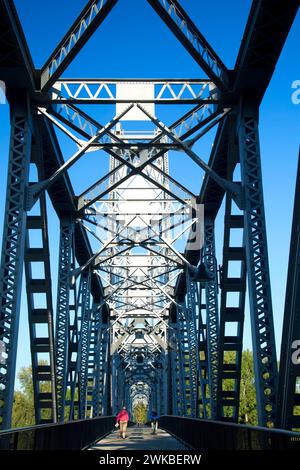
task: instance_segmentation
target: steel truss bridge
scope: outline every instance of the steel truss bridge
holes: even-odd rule
[[[279,371],[276,357],[259,141],[259,107],[298,9],[297,0],[253,0],[248,20],[234,69],[229,71],[177,0],[146,0],[194,59],[205,79],[107,79],[62,78],[63,73],[116,4],[118,0],[90,0],[41,69],[35,69],[13,0],[0,0],[0,78],[5,84],[10,110],[11,130],[0,278],[1,311],[0,324],[0,427],[5,430],[11,427],[23,273],[24,268],[27,299],[36,425],[114,415],[124,403],[130,411],[140,400],[160,414],[237,423],[239,414],[241,369],[246,289],[249,297],[259,426],[300,431],[299,362],[290,360],[300,333],[300,286],[298,257],[300,175],[297,180]],[[75,194],[68,170],[89,153],[99,151],[109,154],[109,171],[80,194]],[[195,194],[170,174],[169,151],[185,152],[205,173],[199,193]],[[60,236],[57,286],[52,284],[46,194],[50,199],[60,223]],[[223,259],[216,261],[214,221],[224,200],[225,204]],[[194,145],[214,127],[217,131],[208,163],[194,151]],[[191,109],[174,122],[164,122],[159,118],[161,105],[179,107],[183,104]],[[108,122],[99,122],[87,110],[107,104],[113,105],[115,113]],[[77,149],[71,157],[64,155],[57,136],[57,129],[73,142]],[[233,234],[239,233],[242,244],[232,244]],[[133,130],[126,126],[131,119],[141,125]],[[52,301],[55,288],[56,306]],[[232,264],[238,267],[232,275]]]

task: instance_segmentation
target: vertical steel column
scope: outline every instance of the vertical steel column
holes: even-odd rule
[[[168,330],[168,350],[169,366],[168,370],[169,386],[169,409],[168,414],[178,415],[179,413],[178,401],[180,401],[180,391],[178,371],[178,354],[179,350],[177,328],[177,323],[173,322],[170,320],[169,324],[170,328]]]
[[[28,106],[26,97],[22,96],[17,104],[11,102],[11,130],[7,185],[5,213],[4,221],[0,277],[0,293],[1,297],[0,312],[0,344],[1,348],[0,375],[0,429],[10,428],[12,411],[19,326],[21,292],[26,228],[25,193],[28,182],[31,147],[32,133],[28,116]]]
[[[180,399],[180,416],[187,416],[188,404],[187,378],[187,374],[186,351],[186,327],[185,320],[184,316],[180,307],[177,307],[177,313],[178,335],[178,345],[179,349],[178,354],[178,373],[179,377]]]
[[[102,343],[101,352],[101,361],[100,363],[102,391],[101,400],[101,415],[107,415],[114,412],[112,410],[111,391],[111,370],[112,368],[110,350],[110,331],[108,328],[108,319],[102,321],[102,334],[101,338]]]
[[[27,214],[25,248],[25,270],[29,328],[32,363],[32,374],[36,424],[57,422],[56,385],[55,352],[52,292],[47,217],[47,211],[45,194],[43,192],[34,208],[34,215]],[[32,150],[31,164],[36,166],[37,170],[38,181],[44,180],[44,170],[43,151],[41,144],[37,119],[35,119],[35,140]],[[47,364],[41,364],[41,359],[47,354]],[[43,296],[43,306],[39,302],[39,296]]]
[[[119,358],[116,352],[115,354],[110,355],[111,359],[111,373],[110,377],[111,381],[111,394],[112,414],[116,415],[119,410],[119,404],[118,389],[117,384],[118,386],[118,371],[117,373],[119,362]]]
[[[71,272],[70,275],[69,307],[68,345],[67,364],[67,382],[68,398],[65,404],[68,408],[69,420],[79,419],[79,403],[80,399],[79,384],[79,372],[78,374],[80,350],[79,346],[82,316],[80,309],[84,308],[82,301],[82,276],[80,276],[79,288],[77,287],[77,283],[75,278],[71,281]],[[73,234],[72,242],[71,271],[75,269],[76,262],[75,257],[74,235]]]
[[[156,410],[159,415],[163,414],[162,413],[162,405],[161,386],[161,380],[162,382],[160,371],[161,373],[161,369],[157,369],[156,372],[156,404]]]
[[[88,375],[88,386],[87,407],[90,417],[96,417],[100,415],[100,371],[101,349],[101,334],[102,314],[102,310],[100,304],[94,304],[92,308],[91,321],[91,332],[89,352]]]
[[[161,352],[161,414],[167,414],[167,410],[168,390],[168,370],[167,366],[168,364],[167,360],[167,356],[165,352]]]
[[[180,390],[179,399],[179,407],[181,416],[186,416],[188,407],[187,398],[187,392],[186,369],[187,365],[185,355],[185,341],[186,343],[185,333],[186,327],[184,319],[184,315],[182,314],[181,307],[177,306],[176,308],[177,314],[176,316],[177,320],[178,347],[177,362],[177,369],[179,389]]]
[[[282,428],[296,431],[300,431],[300,362],[299,358],[300,348],[300,152],[299,154],[298,168],[297,175],[295,197],[289,258],[289,262],[283,323],[279,376],[278,399],[276,422],[276,426]]]
[[[196,308],[197,310],[196,292],[197,288],[196,283],[191,280],[188,271],[186,271],[186,285],[187,289],[186,298],[186,303],[184,311],[185,318],[187,329],[187,337],[189,368],[189,375],[190,403],[190,415],[193,417],[198,417],[199,413],[199,371],[200,367],[199,360],[199,348],[197,330],[197,318]],[[202,397],[206,392],[202,389]]]
[[[206,284],[195,283],[195,288],[197,297],[197,301],[196,303],[198,311],[197,320],[197,334],[199,361],[199,390],[198,407],[199,405],[198,417],[206,419],[210,416],[209,376],[208,352],[207,329],[207,318],[204,323],[202,313],[204,309],[207,317],[207,305],[203,301],[203,293],[206,292]]]
[[[69,345],[70,308],[70,286],[71,282],[70,275],[72,264],[73,238],[74,236],[74,223],[69,219],[61,221],[60,236],[59,258],[58,281],[57,304],[56,331],[56,348],[57,354],[56,358],[57,378],[58,421],[64,422],[66,399],[68,367]]]
[[[241,112],[238,131],[242,181],[245,199],[245,212],[246,256],[248,279],[254,359],[255,378],[257,397],[257,404],[259,424],[265,426],[273,426],[276,413],[276,403],[278,375],[273,318],[266,231],[260,156],[258,125],[258,111],[250,97],[242,97]]]
[[[28,314],[32,362],[32,375],[34,392],[35,412],[36,424],[40,424],[57,421],[55,357],[54,344],[53,313],[51,281],[49,248],[48,239],[46,205],[45,197],[43,195],[38,202],[40,215],[27,215],[25,254],[25,263],[26,285],[28,308]],[[30,242],[30,232],[34,232],[32,231],[41,233],[42,247],[34,247],[34,242]],[[38,278],[34,277],[32,270],[35,263],[43,264],[43,269],[40,273]],[[47,335],[37,334],[37,325],[43,325],[47,330]],[[38,295],[45,295],[45,305],[42,309],[38,304]],[[40,364],[39,355],[44,355],[48,355],[48,364]],[[43,391],[45,384],[49,384],[49,390]],[[45,413],[50,412],[50,416],[45,417]]]
[[[219,331],[218,304],[218,290],[217,267],[215,247],[214,220],[207,214],[205,214],[205,225],[204,229],[205,233],[204,240],[205,240],[204,249],[205,263],[208,270],[214,274],[214,280],[206,284],[205,288],[206,308],[206,332],[207,348],[208,380],[209,381],[210,413],[212,419],[216,419],[217,390],[218,380],[218,335]]]
[[[220,301],[220,316],[218,346],[218,364],[217,419],[232,422],[237,422],[239,417],[240,391],[243,339],[245,307],[246,283],[246,270],[244,232],[244,213],[234,205],[231,196],[227,193],[225,203],[224,230],[223,253],[220,288],[221,292]],[[229,139],[227,150],[227,162],[226,175],[228,180],[232,181],[234,169],[239,170],[239,152],[235,137],[236,133],[236,123],[235,119],[230,122]]]
[[[220,321],[218,347],[218,368],[217,419],[225,421],[234,422],[238,422],[239,412],[240,388],[244,322],[246,279],[245,254],[245,249],[243,245],[244,221],[243,214],[239,215],[233,214],[232,201],[230,196],[226,194],[224,225],[224,233],[221,290],[220,309]],[[239,231],[241,244],[238,246],[237,238],[234,233]],[[232,263],[238,263],[237,269],[232,269]]]
[[[122,367],[122,363],[119,355],[117,361],[118,364],[116,370],[117,376],[116,385],[117,383],[116,392],[116,397],[118,405],[117,406],[119,411],[124,405],[125,407],[125,385],[123,368]]]
[[[189,325],[188,327],[189,319],[189,313],[186,312],[187,309],[185,303],[177,309],[180,317],[180,333],[181,339],[180,339],[182,347],[181,352],[182,354],[180,364],[180,372],[181,386],[185,393],[182,395],[184,415],[187,416],[193,416],[194,412],[193,409],[195,401],[195,391],[193,390],[193,386],[195,383],[195,375],[193,376],[194,371],[192,357],[190,353],[189,330]]]
[[[80,338],[78,348],[79,352],[77,360],[78,365],[79,389],[79,419],[84,419],[86,416],[87,390],[88,386],[88,358],[90,343],[91,321],[91,302],[90,289],[91,275],[90,270],[81,274],[81,300],[82,304],[81,311],[81,323]]]

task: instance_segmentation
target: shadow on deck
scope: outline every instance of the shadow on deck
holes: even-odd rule
[[[119,432],[116,430],[90,447],[90,450],[112,451],[115,450],[129,451],[136,450],[189,450],[185,445],[165,431],[158,429],[157,434],[153,435],[150,427],[144,426],[134,426],[127,429],[127,436],[125,440],[119,437]]]

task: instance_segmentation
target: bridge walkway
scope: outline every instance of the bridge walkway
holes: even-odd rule
[[[115,450],[129,451],[136,450],[189,450],[185,445],[162,429],[158,429],[157,434],[152,434],[152,429],[148,426],[132,426],[127,429],[127,436],[124,440],[120,438],[118,430],[113,431],[113,432],[97,442],[92,447],[91,445],[90,450],[112,451]]]

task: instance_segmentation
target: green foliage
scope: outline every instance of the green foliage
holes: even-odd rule
[[[241,382],[240,393],[239,422],[243,424],[254,425],[258,425],[256,402],[256,395],[254,379],[254,374],[253,353],[246,349],[242,354]],[[234,364],[236,359],[236,353],[232,351],[226,353],[225,358],[225,362],[228,364]],[[223,389],[227,391],[234,391],[234,380],[228,379],[223,381]],[[232,411],[230,407],[224,407],[225,415],[229,417],[231,416]]]
[[[245,350],[242,355],[242,371],[241,378],[240,401],[240,408],[239,412],[240,422],[243,422],[245,424],[257,425],[258,423],[256,401],[256,395],[254,377],[254,373],[253,354],[250,350]]]
[[[35,423],[34,411],[33,396],[31,400],[25,393],[21,391],[16,391],[14,395],[14,399],[12,417],[12,428],[24,427],[34,425]]]
[[[18,373],[18,377],[20,384],[21,390],[14,393],[14,399],[12,415],[12,428],[30,426],[35,424],[34,400],[33,387],[32,374],[32,370],[31,365],[27,367],[22,367]],[[42,382],[40,385],[40,392],[50,392],[51,390],[50,386],[48,382]],[[43,413],[42,418],[48,418],[51,414],[51,410],[43,410],[42,413]],[[40,365],[45,365],[48,363],[45,361],[40,361]]]
[[[140,402],[134,407],[133,411],[134,421],[139,424],[145,424],[147,421],[147,407],[144,403]]]
[[[12,415],[12,428],[29,426],[35,424],[34,402],[33,397],[33,393],[32,376],[31,367],[22,367],[18,373],[18,377],[21,387],[21,391],[15,391]]]
[[[31,426],[35,424],[34,397],[33,389],[32,372],[31,366],[26,367],[22,367],[18,374],[21,390],[15,391],[12,415],[12,428]],[[49,382],[40,382],[40,392],[51,392],[51,387]],[[41,419],[51,419],[51,409],[43,409],[41,412]],[[65,406],[65,421],[69,421],[70,406]],[[66,401],[68,402],[71,398],[71,393],[69,388],[66,394]],[[76,388],[74,400],[76,404],[78,400],[78,391]],[[77,418],[78,412],[78,408],[75,404],[75,419]],[[47,361],[40,361],[39,365],[47,365]]]

